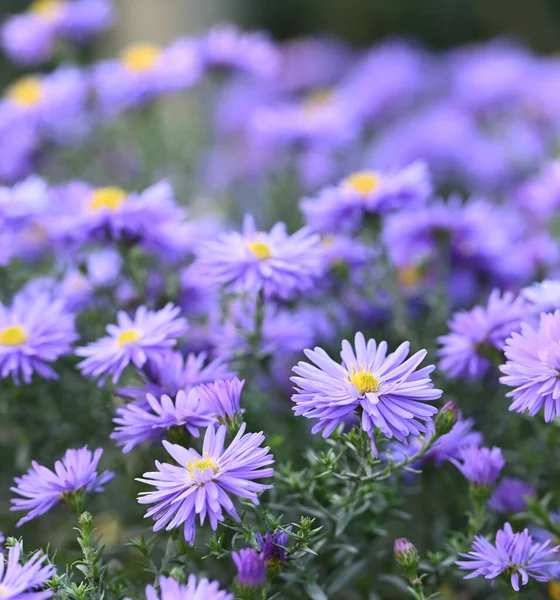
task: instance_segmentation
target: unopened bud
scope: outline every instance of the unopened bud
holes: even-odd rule
[[[419,562],[419,556],[415,545],[405,538],[397,538],[394,543],[394,556],[397,563],[402,570],[411,578],[415,577]]]
[[[460,418],[460,410],[454,402],[448,401],[441,409],[436,416],[435,421],[435,425],[436,435],[439,436],[449,433]]]

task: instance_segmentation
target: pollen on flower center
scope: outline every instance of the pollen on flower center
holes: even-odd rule
[[[146,72],[154,68],[159,61],[161,57],[162,52],[161,48],[154,44],[144,43],[140,43],[131,45],[124,50],[121,55],[121,61],[123,65],[131,71],[137,73],[141,73]]]
[[[125,191],[117,187],[108,187],[104,188],[100,188],[93,191],[88,207],[93,212],[98,212],[103,208],[113,211],[117,210],[122,205],[126,199],[127,195]]]
[[[270,247],[266,244],[262,242],[256,241],[258,242],[247,242],[246,245],[253,253],[257,258],[259,260],[265,260],[271,258],[272,254]]]
[[[364,367],[360,364],[360,369],[357,373],[353,367],[351,373],[349,373],[349,380],[357,389],[361,396],[371,392],[378,392],[380,384],[376,377],[373,376],[369,370],[365,371]]]
[[[26,342],[28,338],[27,334],[22,327],[18,325],[14,325],[4,329],[0,333],[0,345],[13,347],[22,345]]]
[[[327,89],[318,89],[307,94],[303,100],[302,109],[304,115],[310,117],[316,114],[318,111],[332,103],[333,97],[332,91]]]
[[[218,469],[216,464],[212,460],[206,452],[204,459],[196,458],[194,462],[188,460],[187,467],[189,470],[191,477],[194,478],[195,469],[199,469],[201,472],[208,468],[210,468],[216,473]]]
[[[122,347],[129,343],[135,343],[140,339],[141,335],[139,331],[132,329],[123,331],[117,338],[117,343]]]
[[[63,0],[35,0],[31,5],[28,11],[44,19],[49,20],[56,18],[60,13],[63,6]]]
[[[361,171],[353,174],[344,180],[344,185],[354,191],[363,196],[366,196],[370,194],[378,187],[380,180],[378,175],[373,171]]]
[[[37,105],[41,100],[43,93],[43,88],[41,79],[38,77],[27,77],[19,80],[10,87],[7,92],[7,96],[9,100],[18,106],[26,108]]]

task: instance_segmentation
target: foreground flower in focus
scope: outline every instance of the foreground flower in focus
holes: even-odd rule
[[[3,600],[46,600],[54,595],[54,590],[38,591],[49,578],[56,574],[56,568],[50,563],[44,564],[49,558],[40,552],[35,553],[22,565],[20,561],[21,553],[21,545],[18,543],[9,549],[6,563],[4,552],[0,552],[0,584],[1,596]]]
[[[451,460],[468,480],[477,485],[482,486],[489,486],[495,483],[505,463],[500,448],[494,447],[492,449],[484,447],[480,448],[472,446],[461,449],[460,458]]]
[[[313,433],[323,430],[323,437],[328,437],[343,420],[358,408],[362,409],[361,424],[372,440],[372,446],[375,454],[374,432],[377,427],[387,438],[395,438],[405,444],[409,435],[417,436],[428,430],[422,422],[430,422],[437,409],[424,403],[438,399],[442,394],[441,390],[435,389],[429,375],[435,367],[431,366],[416,370],[427,354],[424,349],[406,360],[409,353],[409,342],[402,343],[394,353],[387,355],[387,343],[383,341],[378,345],[372,338],[366,343],[363,334],[357,333],[355,337],[355,351],[346,339],[342,344],[342,365],[332,360],[322,348],[304,351],[313,365],[301,361],[293,370],[298,375],[291,380],[299,387],[292,399],[296,403],[295,414],[320,421],[311,429]]]
[[[468,560],[455,562],[461,569],[474,571],[465,577],[466,580],[483,575],[486,579],[494,580],[502,574],[510,575],[511,586],[515,591],[519,591],[520,585],[526,585],[531,577],[540,582],[547,582],[558,573],[560,566],[560,561],[553,559],[560,546],[550,547],[550,540],[540,544],[534,542],[527,529],[519,533],[514,533],[510,524],[506,523],[503,530],[499,530],[496,535],[495,546],[481,536],[476,536],[473,543],[473,550],[466,554],[460,555]]]
[[[231,291],[240,293],[247,292],[255,294],[262,290],[267,298],[272,296],[287,299],[311,289],[319,282],[323,274],[323,262],[319,236],[304,227],[292,235],[288,235],[284,223],[278,223],[267,233],[257,231],[253,217],[245,216],[242,233],[235,232],[223,233],[215,240],[202,245],[197,252],[197,264],[203,275],[218,284],[227,286]]]
[[[177,342],[175,338],[183,336],[188,328],[186,318],[178,317],[180,309],[169,304],[159,311],[150,311],[144,305],[138,308],[132,320],[125,312],[119,312],[117,316],[118,325],[108,325],[107,330],[109,335],[86,346],[76,349],[76,355],[86,358],[78,365],[84,375],[93,378],[100,378],[99,385],[104,383],[108,375],[112,375],[113,384],[117,382],[125,368],[132,362],[138,368],[142,368],[149,360],[160,364]]]
[[[59,377],[47,363],[54,362],[61,356],[68,354],[71,350],[71,345],[77,338],[73,316],[66,311],[62,300],[52,301],[49,294],[37,294],[33,299],[21,294],[16,295],[10,308],[0,303],[0,377],[5,378],[11,374],[15,383],[19,385],[20,375],[26,383],[30,383],[34,372],[47,379],[55,379]]]
[[[500,383],[516,388],[506,395],[514,399],[508,410],[522,413],[527,410],[532,417],[544,407],[544,416],[546,423],[551,421],[560,414],[560,309],[553,313],[541,314],[539,329],[533,329],[529,324],[522,324],[520,333],[514,333],[506,342],[504,351],[508,362],[499,368],[504,374],[500,379]]]
[[[497,361],[501,359],[501,353],[506,339],[511,333],[520,329],[522,320],[529,316],[525,302],[522,298],[515,298],[511,291],[501,295],[497,289],[491,293],[486,307],[476,306],[472,310],[459,312],[454,315],[449,323],[450,333],[438,338],[441,348],[438,353],[440,357],[440,369],[450,378],[479,379],[491,368],[493,357]]]
[[[147,407],[133,403],[117,408],[117,415],[113,420],[116,425],[114,432],[110,436],[118,445],[123,447],[123,453],[127,453],[138,444],[148,440],[155,440],[163,438],[169,429],[174,428],[185,430],[194,437],[199,437],[198,428],[206,427],[213,422],[212,415],[201,401],[197,392],[192,389],[187,393],[181,389],[177,394],[175,400],[166,395],[161,396],[159,400],[151,394],[146,395]]]
[[[114,472],[106,471],[98,476],[97,465],[104,451],[99,448],[93,452],[85,446],[79,449],[69,449],[60,461],[55,462],[54,472],[32,460],[32,467],[24,476],[15,478],[16,486],[9,489],[23,498],[13,498],[11,511],[30,511],[16,523],[18,527],[38,516],[45,513],[62,500],[71,500],[71,496],[77,492],[81,492],[85,494],[103,492],[105,484],[113,478]]]
[[[257,494],[273,486],[257,483],[252,480],[273,476],[273,468],[264,468],[274,462],[268,447],[260,448],[265,438],[262,433],[246,433],[244,423],[227,449],[223,449],[227,428],[223,425],[216,429],[212,425],[207,429],[201,455],[193,449],[186,449],[179,445],[163,442],[165,448],[180,466],[156,461],[157,471],[145,473],[139,481],[155,487],[157,491],[141,492],[138,501],[142,504],[155,504],[146,512],[146,517],[153,517],[156,521],[153,531],[170,530],[184,523],[184,537],[189,543],[194,544],[196,528],[195,520],[198,514],[202,525],[207,515],[213,530],[217,529],[218,522],[224,519],[223,510],[239,521],[239,516],[228,494],[233,494],[250,500],[255,504],[259,503]]]
[[[159,594],[153,586],[149,585],[146,588],[146,600],[234,600],[233,595],[219,589],[219,582],[211,582],[207,579],[200,579],[197,583],[197,579],[195,575],[189,575],[187,584],[182,584],[170,577],[160,576],[158,580],[160,590]]]

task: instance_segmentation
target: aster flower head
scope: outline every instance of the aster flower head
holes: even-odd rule
[[[281,223],[275,224],[269,233],[257,231],[253,217],[245,216],[242,233],[235,232],[223,233],[215,240],[202,245],[197,252],[197,265],[202,274],[217,284],[226,286],[230,290],[237,293],[248,292],[255,295],[261,290],[266,298],[275,297],[289,299],[312,289],[323,275],[323,264],[319,236],[304,228],[291,235],[287,233],[285,225]]]
[[[437,409],[426,403],[440,398],[442,394],[441,390],[435,389],[429,375],[435,367],[429,366],[416,370],[428,352],[422,350],[407,359],[410,344],[406,342],[400,345],[395,352],[387,355],[387,343],[383,341],[378,344],[372,338],[366,342],[362,332],[355,335],[355,351],[347,340],[342,341],[341,364],[334,362],[322,348],[304,351],[311,364],[302,361],[293,369],[297,376],[291,379],[298,386],[292,398],[295,403],[295,414],[320,421],[311,429],[313,433],[323,430],[323,437],[328,437],[338,425],[358,408],[362,409],[361,426],[371,438],[373,451],[377,455],[374,440],[374,432],[377,427],[387,438],[393,438],[406,443],[408,436],[418,436],[427,430],[425,423],[430,422]]]
[[[154,504],[145,515],[155,519],[154,531],[167,530],[183,525],[185,538],[190,544],[194,543],[196,528],[196,518],[199,514],[201,526],[208,515],[212,530],[216,530],[219,522],[224,520],[223,510],[238,521],[239,517],[229,494],[248,499],[255,504],[259,503],[257,495],[273,486],[254,482],[255,480],[272,476],[275,471],[267,466],[274,462],[268,447],[261,448],[265,436],[261,433],[246,433],[244,423],[229,446],[224,449],[224,444],[227,428],[223,425],[216,429],[213,425],[208,428],[205,435],[202,453],[163,441],[163,445],[179,466],[156,461],[157,471],[145,473],[140,482],[153,486],[157,490],[140,493],[138,501],[142,504]]]
[[[529,415],[534,416],[544,407],[544,417],[546,422],[550,422],[556,416],[560,415],[560,381],[558,377],[560,370],[560,309],[552,313],[541,313],[539,328],[534,328],[525,322],[521,327],[521,332],[514,332],[506,342],[504,352],[507,359],[505,365],[499,366],[503,375],[500,379],[501,383],[515,388],[506,395],[513,398],[509,410],[521,413],[528,411]]]
[[[535,490],[531,485],[524,481],[516,478],[504,477],[500,481],[494,490],[488,504],[491,509],[498,512],[511,513],[521,512],[527,509],[527,498],[535,497]]]
[[[240,406],[240,397],[245,381],[235,377],[230,380],[219,380],[205,385],[201,385],[196,388],[198,394],[205,408],[221,423],[225,423],[228,421],[234,421],[237,416],[242,414],[244,411]]]
[[[257,544],[258,544],[262,559],[270,566],[275,567],[284,564],[288,558],[288,552],[287,547],[290,540],[288,533],[278,528],[274,533],[266,532],[264,536],[258,532],[255,535]],[[290,526],[287,531],[292,531]]]
[[[25,383],[30,383],[34,372],[47,379],[55,379],[59,377],[49,364],[71,351],[71,345],[77,338],[73,316],[66,311],[62,300],[53,300],[48,293],[41,293],[31,297],[21,294],[16,295],[10,308],[0,303],[0,378],[6,378],[9,374],[18,385],[21,377]]]
[[[464,577],[468,579],[482,576],[490,580],[494,580],[503,574],[510,576],[511,587],[518,592],[521,585],[526,585],[531,577],[540,582],[547,582],[557,574],[560,567],[560,563],[554,556],[560,547],[550,547],[550,540],[543,543],[534,543],[527,529],[515,534],[510,524],[506,523],[503,529],[498,531],[494,545],[482,536],[476,536],[474,540],[472,550],[465,554],[460,555],[466,559],[456,562],[460,569],[473,571]]]
[[[501,449],[497,447],[490,448],[484,447],[468,446],[461,449],[459,459],[451,459],[451,461],[461,472],[468,480],[476,485],[485,487],[493,485],[499,477],[501,471],[505,464],[502,454]]]
[[[48,557],[39,551],[35,552],[24,564],[20,562],[22,551],[21,544],[17,543],[9,549],[7,559],[4,551],[0,552],[0,588],[2,592],[2,597],[6,600],[45,600],[55,595],[53,590],[40,591],[40,588],[52,577],[56,574],[56,568],[48,562]]]
[[[35,176],[31,176],[11,187],[0,187],[0,226],[18,229],[23,226],[30,224],[34,220],[47,212],[51,206],[49,189],[45,181],[39,177]]]
[[[55,462],[54,471],[32,460],[32,466],[26,474],[14,480],[17,485],[9,489],[22,497],[12,499],[11,511],[29,511],[26,515],[19,520],[18,527],[40,515],[44,514],[61,501],[77,493],[91,494],[104,491],[104,485],[114,477],[114,473],[108,470],[98,475],[97,468],[103,451],[100,447],[93,452],[85,445],[82,449],[68,449],[61,460]]]
[[[184,335],[188,327],[187,320],[179,315],[180,309],[169,303],[163,309],[156,311],[149,310],[144,306],[140,306],[132,318],[123,311],[117,314],[117,325],[106,326],[108,335],[88,345],[76,349],[76,354],[85,358],[78,366],[85,376],[99,379],[99,385],[103,385],[107,377],[111,374],[113,383],[117,382],[125,368],[132,362],[139,370],[149,361],[157,364],[162,363],[176,343],[176,339]]]
[[[218,582],[211,582],[207,579],[201,579],[197,581],[196,576],[191,574],[188,578],[187,584],[182,584],[170,577],[160,576],[158,580],[160,590],[159,594],[154,587],[149,584],[146,588],[146,600],[234,600],[233,595],[221,590]]]
[[[265,562],[259,553],[254,548],[245,548],[237,552],[232,552],[232,558],[238,570],[236,581],[239,586],[245,588],[261,588],[267,580],[267,570]]]
[[[543,280],[545,281],[535,283],[530,286],[523,289],[520,294],[526,301],[531,311],[537,315],[543,312],[552,312],[560,308],[560,281],[556,280]]]
[[[171,428],[185,429],[193,437],[199,437],[199,428],[208,426],[215,420],[201,400],[199,394],[192,389],[187,392],[180,390],[174,400],[167,395],[163,395],[158,399],[150,393],[145,396],[147,405],[132,403],[116,409],[117,415],[113,420],[116,426],[110,437],[116,442],[119,447],[123,447],[123,453],[127,453],[137,445],[148,440],[161,440]]]
[[[451,332],[437,339],[442,347],[438,352],[440,359],[439,368],[450,378],[478,379],[491,369],[493,356],[499,359],[507,337],[513,332],[519,330],[523,321],[528,315],[527,307],[524,300],[510,292],[501,293],[497,289],[491,293],[486,306],[477,306],[469,311],[462,311],[454,314],[448,325]]]
[[[415,162],[399,170],[384,172],[369,170],[358,171],[348,176],[336,187],[325,188],[316,198],[305,198],[300,202],[309,226],[318,231],[327,232],[352,231],[358,228],[366,214],[381,215],[404,207],[409,208],[423,204],[432,192],[432,186],[426,164],[419,162]]]

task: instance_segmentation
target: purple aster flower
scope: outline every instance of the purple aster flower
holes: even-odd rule
[[[246,548],[232,554],[232,558],[237,568],[238,572],[236,580],[239,586],[247,588],[261,588],[267,580],[267,572],[266,563],[258,552],[252,548]]]
[[[279,223],[275,224],[269,233],[257,231],[253,217],[245,216],[242,233],[235,232],[223,233],[215,240],[202,245],[197,254],[197,265],[203,274],[212,281],[238,293],[248,292],[255,294],[262,290],[267,299],[273,296],[287,299],[312,289],[323,276],[323,265],[319,236],[304,227],[292,235],[287,234],[285,224]]]
[[[496,535],[495,545],[491,544],[488,540],[481,536],[476,536],[473,543],[473,550],[466,554],[460,555],[468,560],[455,562],[461,569],[474,571],[465,577],[465,579],[483,576],[487,579],[493,580],[503,574],[510,577],[511,585],[515,591],[519,591],[520,585],[526,585],[531,577],[540,582],[547,582],[558,573],[560,562],[553,559],[560,546],[550,547],[550,540],[543,543],[534,543],[527,529],[515,534],[510,524],[506,523],[503,530],[499,530]]]
[[[535,283],[532,285],[523,289],[520,294],[526,301],[533,313],[539,314],[542,312],[552,312],[560,308],[560,281],[556,280],[543,280],[545,281]]]
[[[479,486],[489,486],[495,483],[505,463],[502,454],[501,449],[497,447],[490,448],[484,447],[468,446],[462,448],[458,459],[451,459],[451,462],[459,469],[466,479]]]
[[[116,425],[114,432],[109,436],[116,441],[118,447],[123,447],[123,453],[127,453],[137,445],[148,440],[162,440],[169,429],[174,428],[186,429],[194,437],[199,437],[198,427],[208,427],[214,420],[211,414],[200,399],[195,389],[188,392],[180,390],[173,401],[168,395],[161,396],[159,400],[150,393],[145,396],[148,407],[134,403],[116,409],[117,415],[113,420]]]
[[[155,487],[156,491],[142,492],[137,500],[142,504],[155,504],[146,512],[146,517],[155,517],[154,531],[169,530],[184,524],[184,536],[189,543],[194,544],[196,529],[196,516],[200,515],[202,525],[207,515],[212,529],[216,531],[218,523],[224,519],[223,509],[237,521],[239,517],[229,494],[248,499],[255,504],[259,504],[257,494],[273,486],[254,482],[254,480],[274,476],[273,468],[264,468],[274,462],[268,447],[260,447],[264,440],[263,432],[245,434],[245,424],[243,424],[227,449],[223,449],[227,428],[223,425],[217,429],[213,426],[208,427],[205,435],[202,453],[163,441],[163,446],[180,466],[156,461],[157,471],[145,473],[139,481]]]
[[[167,49],[151,43],[136,43],[124,49],[117,60],[102,61],[93,68],[93,86],[102,109],[107,113],[113,115],[127,108],[136,108],[161,95],[184,90],[198,81],[202,73],[202,66],[199,47],[192,39],[177,39]]]
[[[170,303],[158,311],[150,311],[144,306],[139,306],[133,319],[122,310],[117,316],[117,325],[107,325],[107,336],[85,346],[76,349],[76,354],[85,358],[79,365],[81,372],[86,376],[100,379],[99,385],[103,385],[108,375],[112,375],[112,381],[116,384],[124,370],[131,362],[140,370],[148,361],[160,364],[165,360],[176,343],[176,339],[184,335],[188,327],[187,320],[179,315],[180,309]]]
[[[20,373],[25,383],[30,383],[34,372],[47,379],[57,379],[59,375],[47,364],[56,361],[59,357],[70,353],[72,344],[77,338],[73,316],[66,311],[62,300],[52,300],[49,294],[41,293],[32,298],[17,294],[10,308],[0,303],[0,377],[5,378],[10,374],[17,385],[20,380]]]
[[[490,508],[498,512],[513,513],[525,511],[527,507],[527,498],[531,498],[535,496],[535,490],[531,485],[524,481],[516,478],[504,477],[498,484],[494,490],[488,504]]]
[[[238,70],[256,76],[270,78],[278,74],[280,65],[280,55],[270,39],[264,33],[258,32],[246,33],[239,31],[234,25],[222,25],[213,28],[199,41],[199,45],[202,61],[206,68],[228,68]]]
[[[262,559],[269,565],[275,566],[284,564],[288,558],[288,553],[287,548],[290,540],[288,532],[278,529],[273,533],[267,531],[263,537],[258,531],[255,535],[256,541],[259,547]],[[292,531],[290,526],[287,530]]]
[[[51,201],[48,187],[44,180],[36,176],[31,176],[26,179],[16,184],[12,187],[0,187],[0,227],[8,227],[18,229],[22,226],[28,224],[38,217],[46,213],[51,206]]]
[[[521,413],[527,410],[531,416],[536,415],[544,405],[545,422],[550,422],[556,416],[560,415],[560,333],[560,309],[552,313],[542,313],[540,319],[540,326],[536,330],[526,323],[522,324],[520,333],[514,332],[506,342],[504,350],[507,362],[499,368],[504,374],[500,379],[501,383],[516,388],[506,395],[513,398],[509,410]]]
[[[438,338],[441,348],[438,352],[440,359],[439,368],[450,378],[478,379],[490,370],[493,358],[501,361],[501,354],[507,337],[521,328],[522,321],[528,317],[528,311],[524,300],[510,292],[501,294],[499,290],[493,290],[485,307],[477,306],[469,311],[462,311],[454,314],[448,324],[451,332]]]
[[[359,408],[362,410],[361,425],[371,438],[373,451],[377,457],[374,439],[374,429],[378,429],[387,437],[406,442],[409,435],[418,436],[427,430],[423,422],[430,422],[437,409],[424,403],[441,398],[442,391],[434,388],[429,375],[435,367],[429,366],[416,370],[427,354],[425,350],[419,351],[407,360],[410,344],[406,342],[400,345],[395,352],[387,355],[387,343],[383,341],[378,345],[372,338],[366,342],[362,332],[355,335],[355,352],[347,340],[342,341],[341,364],[334,362],[321,347],[305,351],[306,356],[314,365],[301,361],[293,370],[298,376],[291,379],[298,387],[292,398],[295,403],[294,414],[320,420],[312,429],[313,434],[323,430],[323,437],[328,437],[339,423]]]
[[[187,391],[194,386],[220,380],[230,379],[234,377],[234,373],[230,371],[226,362],[221,357],[209,361],[207,353],[203,352],[198,354],[191,353],[185,358],[180,352],[172,352],[166,356],[165,361],[156,363],[150,362],[145,365],[141,373],[145,380],[145,386],[141,388],[118,388],[117,393],[122,397],[142,400],[148,392],[157,397],[164,394],[173,397],[181,390]]]
[[[56,575],[56,568],[48,562],[48,557],[39,551],[35,552],[24,564],[20,562],[22,551],[21,544],[17,543],[8,550],[7,561],[4,552],[0,552],[0,589],[5,600],[46,600],[54,595],[54,590],[41,591],[37,588],[43,587],[47,580]]]
[[[32,466],[24,476],[13,479],[18,486],[9,489],[23,498],[13,498],[11,511],[30,511],[16,523],[18,527],[38,516],[45,513],[62,500],[76,492],[82,492],[87,494],[104,492],[104,485],[114,477],[114,473],[110,471],[105,471],[98,476],[97,469],[98,463],[103,453],[100,447],[93,452],[85,445],[82,449],[68,449],[62,459],[56,462],[53,471],[32,460]]]
[[[159,576],[158,581],[160,590],[159,594],[153,586],[149,585],[146,588],[146,600],[234,600],[234,596],[226,591],[220,590],[218,582],[211,582],[207,579],[201,579],[197,581],[196,576],[191,574],[188,578],[187,584],[182,584],[170,577]]]
[[[308,224],[315,230],[325,232],[352,231],[358,228],[365,214],[383,214],[403,207],[412,208],[424,203],[433,191],[427,167],[422,163],[416,162],[404,168],[391,172],[379,172],[371,170],[363,170],[350,175],[337,186],[324,189],[314,198],[305,198],[300,202]]]
[[[198,386],[196,390],[202,402],[206,408],[220,423],[224,423],[229,420],[233,421],[236,416],[244,412],[240,407],[240,399],[241,393],[245,380],[239,380],[236,376],[230,380],[218,380],[212,383]]]

